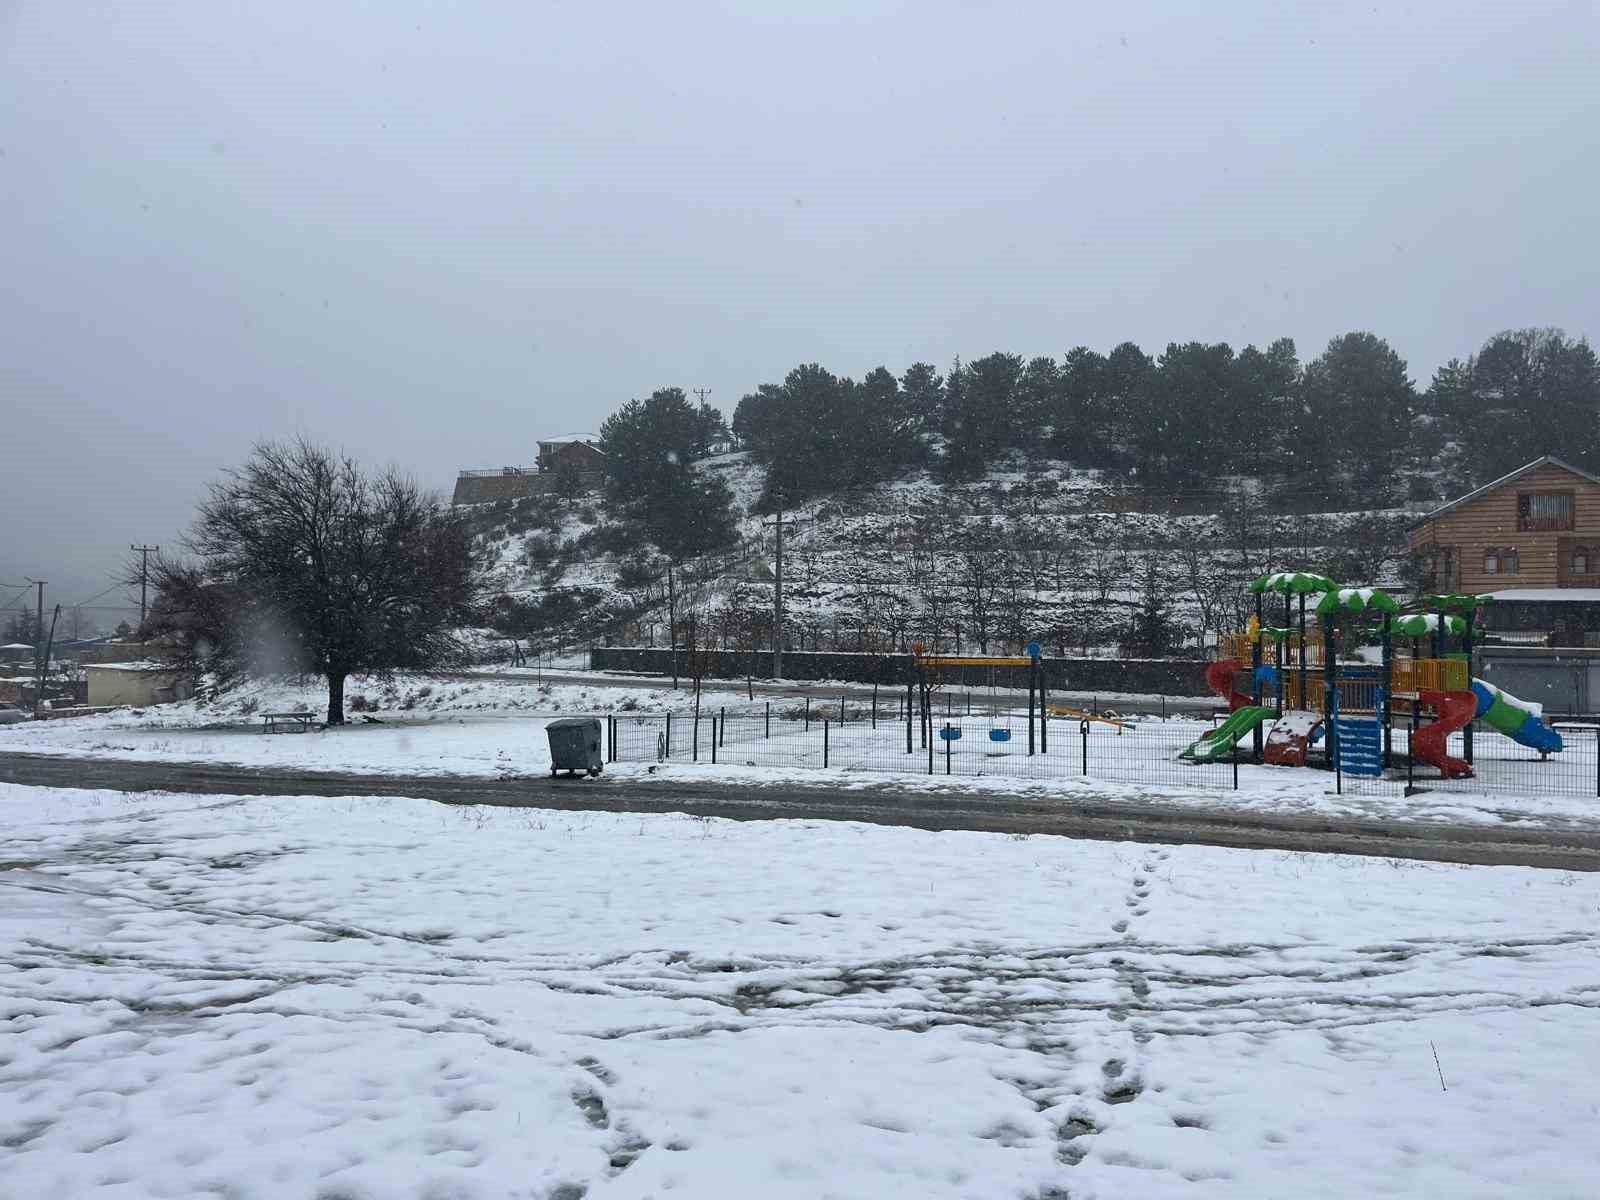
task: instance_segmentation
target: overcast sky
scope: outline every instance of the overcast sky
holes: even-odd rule
[[[1006,349],[1032,356],[1134,340],[1155,353],[1172,340],[1297,341],[1303,359],[1352,327],[1387,336],[1424,386],[1434,367],[1508,326],[1549,325],[1600,335],[1600,11],[1594,3],[879,4],[828,2],[589,4],[0,0],[0,408],[5,414],[0,584],[46,576],[63,603],[98,592],[134,540],[173,544],[204,481],[259,439],[304,433],[447,489],[457,468],[530,462],[537,437],[594,429],[616,404],[660,386],[707,387],[719,408],[804,360],[847,374]]]

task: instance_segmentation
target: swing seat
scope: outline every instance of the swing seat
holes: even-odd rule
[[[1008,742],[1011,738],[1011,730],[1002,728],[989,729],[989,739],[993,742],[1001,743]]]
[[[948,742],[958,740],[962,737],[962,730],[958,727],[947,726],[939,730],[939,735],[941,739]]]

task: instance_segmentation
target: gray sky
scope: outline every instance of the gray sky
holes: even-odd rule
[[[1600,332],[1600,260],[1594,231],[1600,172],[1600,12],[1595,3],[1102,5],[759,3],[583,4],[0,0],[0,404],[7,415],[0,583],[44,574],[65,603],[98,591],[133,539],[172,543],[205,479],[246,454],[253,439],[304,433],[447,489],[457,468],[530,461],[536,437],[594,428],[616,404],[659,386],[708,387],[719,408],[804,360],[849,374],[1004,349],[1033,356],[1133,339],[1154,353],[1171,340],[1265,341],[1291,335],[1307,359],[1337,332],[1366,327],[1390,339],[1424,385],[1435,366],[1504,327],[1553,324],[1591,337]]]

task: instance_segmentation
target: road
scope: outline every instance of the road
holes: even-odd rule
[[[339,796],[392,795],[431,799],[442,803],[650,813],[669,812],[737,819],[811,819],[856,821],[939,830],[976,830],[1114,840],[1366,855],[1483,865],[1520,865],[1580,871],[1600,870],[1600,833],[1257,813],[1224,808],[1200,809],[1104,798],[929,793],[889,786],[857,788],[784,784],[762,787],[625,777],[556,780],[544,775],[502,778],[372,775],[238,767],[198,762],[142,762],[0,753],[0,782],[38,786],[210,794]]]

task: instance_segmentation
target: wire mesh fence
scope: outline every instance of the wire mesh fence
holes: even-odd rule
[[[620,762],[701,762],[765,768],[810,768],[970,777],[993,776],[1047,780],[1079,779],[1156,788],[1228,790],[1288,782],[1287,769],[1258,765],[1253,734],[1201,761],[1185,753],[1216,729],[1215,722],[1192,718],[1049,717],[1029,725],[1025,710],[992,710],[969,715],[955,702],[942,714],[936,704],[927,723],[903,694],[871,704],[848,698],[827,702],[801,700],[695,711],[617,716],[610,718],[609,757]],[[1447,776],[1440,767],[1410,756],[1411,730],[1401,721],[1391,731],[1389,765],[1378,779],[1321,771],[1323,784],[1349,791],[1417,789],[1485,795],[1600,797],[1600,726],[1558,725],[1564,749],[1545,755],[1491,729],[1474,730],[1471,774]],[[1459,760],[1466,757],[1465,737],[1452,734],[1446,752]]]
[[[875,707],[852,701],[783,703],[611,718],[611,752],[615,762],[699,762],[775,768],[806,767],[955,776],[1001,776],[1042,779],[1086,778],[1107,781],[1216,789],[1237,787],[1237,766],[1228,755],[1203,763],[1180,758],[1180,753],[1212,728],[1208,722],[1184,719],[1133,721],[1049,717],[1029,724],[1026,711],[995,711],[969,716],[955,706],[924,724],[914,706],[909,718],[905,697]]]

